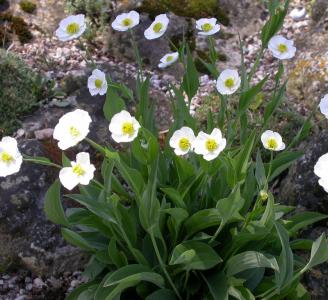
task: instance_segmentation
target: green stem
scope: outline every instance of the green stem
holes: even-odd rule
[[[60,169],[63,167],[59,165],[51,162],[44,162],[44,161],[32,158],[28,158],[24,156],[23,159],[24,161],[29,162],[30,162],[42,165],[50,166],[55,167]]]
[[[101,154],[106,155],[106,151],[103,147],[92,140],[88,138],[85,138],[85,139],[93,148],[101,153]]]
[[[259,65],[261,59],[264,53],[264,48],[263,50],[262,46],[258,54],[257,55],[256,60],[249,74],[248,79],[248,81],[249,83],[256,72]]]
[[[182,299],[170,276],[167,271],[165,265],[163,261],[160,253],[154,236],[152,232],[151,231],[150,235],[153,246],[158,260],[161,268],[171,286],[177,296],[180,300],[182,300]]]
[[[215,241],[217,237],[224,227],[224,223],[222,222],[221,221],[220,225],[216,231],[214,235],[211,239],[209,243],[211,243],[209,244],[213,243],[214,239]]]
[[[272,167],[273,155],[273,151],[270,151],[270,160],[268,173],[267,177],[267,181],[269,184],[270,175],[271,177]]]
[[[134,35],[132,30],[129,30],[129,31],[131,35],[131,40],[134,51],[138,65],[138,76],[140,80],[140,75],[142,80],[143,80],[143,75],[142,60],[140,54],[139,49],[135,40]]]

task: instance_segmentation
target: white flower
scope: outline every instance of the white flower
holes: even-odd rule
[[[174,53],[169,53],[162,57],[160,60],[161,63],[157,66],[160,68],[165,68],[171,65],[178,60],[179,55],[178,52],[172,52]]]
[[[88,88],[91,95],[93,96],[98,95],[96,94],[102,95],[106,94],[107,90],[107,84],[106,77],[105,73],[97,69],[95,69],[92,73],[92,74],[88,79]]]
[[[71,190],[79,184],[88,185],[93,178],[95,169],[94,165],[90,163],[90,158],[89,153],[81,152],[77,154],[75,163],[73,160],[71,163],[71,167],[65,167],[60,170],[59,177],[61,183],[66,189]]]
[[[187,154],[191,149],[192,151],[192,146],[195,139],[195,137],[194,133],[192,129],[188,127],[182,127],[182,128],[174,132],[174,133],[170,139],[169,143],[172,148],[173,148],[176,155],[183,155]]]
[[[165,32],[168,26],[169,20],[165,13],[157,16],[156,17],[152,24],[145,30],[144,35],[146,39],[150,40],[158,38],[162,36]]]
[[[62,41],[67,41],[72,40],[79,37],[83,34],[86,29],[85,17],[82,13],[78,15],[72,15],[67,17],[61,21],[57,30],[56,31],[56,36]]]
[[[128,112],[124,110],[113,116],[109,125],[109,129],[112,134],[112,137],[114,141],[118,143],[125,142],[131,142],[137,137],[140,126],[141,127],[139,123],[135,118],[131,116],[129,112]]]
[[[238,70],[227,69],[227,70],[222,71],[217,80],[217,88],[218,92],[224,95],[230,95],[234,93],[240,86],[241,82],[241,80],[237,71]]]
[[[293,40],[289,40],[280,35],[275,35],[277,36],[272,37],[269,42],[268,47],[271,51],[274,57],[275,57],[282,60],[287,59],[289,59],[295,56],[296,49],[294,46],[294,42]]]
[[[0,177],[5,177],[12,174],[17,173],[20,169],[21,165],[23,161],[23,158],[17,147],[17,142],[14,138],[10,137],[3,137],[1,141],[0,142]]]
[[[222,134],[219,128],[214,128],[211,134],[207,134],[201,131],[196,138],[193,143],[194,151],[197,154],[203,155],[203,158],[208,161],[215,159],[226,146],[226,139],[222,137]]]
[[[320,157],[314,167],[314,173],[320,178],[318,182],[323,187],[326,192],[328,192],[328,152]]]
[[[261,136],[261,140],[264,147],[265,148],[272,151],[280,151],[285,149],[285,144],[283,143],[281,135],[279,133],[271,131],[272,130],[266,130]]]
[[[206,35],[206,36],[215,34],[216,33],[220,30],[220,26],[221,25],[217,24],[217,19],[215,18],[202,18],[196,21],[196,28],[199,30],[198,34],[201,35]]]
[[[112,28],[115,30],[120,31],[126,31],[138,25],[139,23],[140,17],[138,12],[134,11],[130,11],[130,12],[121,14],[116,17],[112,24]]]
[[[319,105],[321,113],[328,119],[328,94],[326,94],[321,100]]]
[[[63,150],[65,150],[77,144],[85,138],[89,132],[89,126],[92,121],[89,115],[86,111],[79,109],[75,109],[77,110],[67,113],[60,118],[58,123],[55,127],[53,135],[54,139],[58,140],[58,147]]]

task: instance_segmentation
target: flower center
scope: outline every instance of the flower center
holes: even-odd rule
[[[77,174],[79,176],[83,176],[85,173],[85,171],[80,164],[76,164],[73,168],[73,173]]]
[[[95,83],[96,88],[100,89],[101,88],[103,83],[101,79],[97,79],[96,78]]]
[[[181,150],[186,151],[190,148],[191,144],[189,140],[190,139],[185,138],[181,138],[179,142],[179,146]]]
[[[278,46],[278,50],[280,53],[284,53],[288,51],[288,49],[286,45],[284,44],[279,44]]]
[[[128,18],[126,18],[122,21],[122,25],[127,27],[132,25],[133,22],[132,19]]]
[[[155,33],[159,33],[163,27],[163,24],[159,22],[157,23],[153,26],[153,30]]]
[[[133,123],[129,122],[125,122],[124,124],[123,122],[122,129],[123,134],[131,136],[131,134],[132,136],[134,132],[134,128]]]
[[[210,24],[210,23],[206,23],[201,26],[201,27],[203,31],[208,32],[213,29],[213,25]]]
[[[78,33],[80,29],[80,25],[77,23],[70,23],[69,25],[68,23],[66,30],[68,34],[73,35]]]
[[[217,142],[213,139],[208,139],[206,142],[205,146],[207,150],[211,152],[215,151],[218,147],[219,146]]]
[[[72,126],[69,128],[69,132],[71,136],[76,138],[77,137],[80,135],[80,132],[76,127]]]
[[[232,88],[233,87],[235,83],[233,78],[229,78],[225,80],[225,86],[228,88]]]
[[[273,150],[277,149],[278,145],[277,141],[273,138],[270,138],[267,142],[267,147],[272,150]]]
[[[11,155],[7,152],[3,151],[0,155],[1,161],[5,163],[10,164],[14,159],[12,155]]]
[[[173,60],[173,56],[172,55],[168,55],[170,56],[167,56],[166,60],[167,62],[171,62]]]

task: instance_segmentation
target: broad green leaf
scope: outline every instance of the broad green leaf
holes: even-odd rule
[[[229,284],[225,275],[223,272],[219,272],[221,273],[215,273],[206,277],[203,277],[206,282],[210,292],[214,300],[228,300],[229,298],[228,289],[229,291]]]
[[[176,296],[173,291],[166,289],[162,289],[154,292],[148,296],[147,296],[145,300],[176,300]]]
[[[288,231],[290,235],[292,235],[296,234],[299,230],[316,222],[318,222],[327,218],[328,217],[327,215],[315,212],[302,212],[294,215],[286,220],[285,227]]]
[[[176,246],[173,251],[169,264],[171,265],[182,264],[185,270],[206,270],[212,268],[216,265],[222,261],[222,260],[219,256],[214,249],[207,244],[202,242],[190,240],[182,243]]]
[[[103,111],[107,121],[110,121],[114,115],[125,109],[125,103],[123,99],[119,96],[118,96],[117,92],[112,89],[109,88],[106,95],[106,99],[105,103],[103,107]]]
[[[221,215],[218,209],[213,208],[211,209],[207,209],[201,210],[197,212],[191,216],[185,221],[184,226],[185,229],[187,234],[187,238],[202,230],[210,227],[217,226],[221,223]]]
[[[267,181],[266,174],[260,151],[258,150],[256,157],[256,164],[255,175],[259,188],[262,189],[267,186]]]
[[[240,188],[238,185],[231,193],[227,198],[222,199],[218,201],[216,207],[220,215],[223,224],[227,224],[234,221],[243,220],[243,218],[240,214],[239,212],[243,206],[244,204],[244,200],[241,196],[240,192]]]
[[[277,156],[272,162],[272,166],[271,173],[269,181],[271,181],[287,169],[298,159],[303,156],[303,152],[302,152],[296,151],[298,152],[284,152],[278,155]],[[266,164],[265,168],[268,170],[270,164]]]
[[[313,242],[312,240],[306,239],[298,239],[291,241],[290,244],[291,249],[300,250],[311,250],[311,249]]]
[[[246,288],[241,286],[235,287],[234,288],[233,286],[229,288],[229,295],[230,295],[239,300],[255,300],[255,296],[253,295],[251,291],[250,291]]]
[[[289,282],[291,279],[293,275],[294,267],[294,261],[293,254],[289,245],[289,239],[287,230],[279,223],[277,222],[274,224],[279,237],[282,249],[281,252],[279,259],[278,266],[279,264],[279,271],[275,271],[276,278],[276,282],[278,291],[280,291],[284,284]]]
[[[61,203],[60,194],[60,188],[61,186],[59,180],[56,180],[50,187],[47,192],[45,196],[44,208],[45,212],[46,215],[48,219],[56,224],[64,225],[65,226],[69,226],[69,223],[66,217]]]
[[[315,266],[325,262],[328,260],[328,242],[326,238],[324,232],[318,239],[313,242],[311,250],[311,254],[309,262],[307,264],[302,271],[306,271],[314,267]]]
[[[286,300],[311,300],[311,296],[306,289],[301,283],[298,283],[297,287],[291,291],[289,295],[288,294]]]
[[[116,238],[112,238],[110,241],[108,248],[108,254],[112,261],[118,269],[128,264],[128,261],[126,255],[121,251],[117,248],[117,242]]]
[[[71,230],[66,228],[62,228],[61,231],[61,233],[64,239],[69,243],[82,249],[89,251],[93,251],[95,250],[82,236],[75,232]]]
[[[180,193],[175,189],[170,187],[166,187],[168,188],[161,188],[161,189],[172,201],[176,207],[182,208],[186,208],[186,204],[184,203],[183,198],[182,198]]]
[[[232,276],[249,269],[256,268],[270,268],[274,270],[279,271],[278,264],[274,256],[268,255],[264,255],[263,253],[254,251],[247,251],[236,255],[232,257],[227,261],[226,268],[226,273],[228,277]]]
[[[93,281],[91,282],[85,283],[74,289],[65,299],[66,300],[89,300],[93,298],[86,299],[82,294],[86,292],[91,293],[96,290],[99,284],[100,283],[96,283]]]

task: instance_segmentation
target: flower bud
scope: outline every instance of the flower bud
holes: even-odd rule
[[[265,190],[261,190],[259,194],[259,196],[262,201],[266,201],[268,198],[268,194]]]

